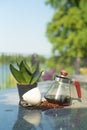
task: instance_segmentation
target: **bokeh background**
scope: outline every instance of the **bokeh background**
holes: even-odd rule
[[[25,0],[4,0],[0,2],[0,56],[0,89],[11,87],[15,87],[16,86],[16,82],[12,76],[9,69],[9,64],[11,63],[15,64],[18,61],[22,61],[20,60],[25,59],[30,62],[31,62],[32,57],[35,56],[37,57],[39,64],[39,69],[43,69],[45,74],[41,77],[40,81],[51,80],[53,80],[55,74],[59,74],[61,70],[66,70],[69,74],[69,76],[74,75],[87,75],[87,1],[85,0],[31,0],[33,1]]]

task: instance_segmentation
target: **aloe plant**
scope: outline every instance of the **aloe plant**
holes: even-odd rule
[[[10,64],[10,70],[13,76],[16,80],[18,83],[23,84],[30,84],[33,85],[31,84],[37,83],[37,82],[39,79],[41,75],[42,71],[41,72],[37,72],[37,64],[32,65],[32,66],[27,63],[26,61],[22,60],[19,64],[17,61],[17,67],[16,67],[12,64]]]

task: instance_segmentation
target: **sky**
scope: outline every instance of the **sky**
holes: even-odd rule
[[[47,38],[46,35],[46,29],[47,23],[51,20],[53,13],[53,9],[49,6],[45,5],[45,0],[0,0],[0,53],[14,53],[31,54],[35,53],[46,56],[52,55],[51,54],[52,47],[51,44]]]

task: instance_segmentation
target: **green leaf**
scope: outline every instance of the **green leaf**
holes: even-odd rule
[[[29,83],[33,84],[37,82],[38,82],[39,79],[42,73],[43,72],[36,72],[38,73],[35,72],[32,76],[31,82]]]
[[[31,75],[32,75],[31,66],[25,61],[23,61],[24,65],[29,73]]]
[[[37,71],[38,65],[36,62],[35,64],[33,64],[31,68],[32,74],[33,74]]]
[[[27,70],[32,74],[37,70],[37,68],[38,64],[36,63],[32,65],[30,64],[29,66],[28,62],[25,61],[24,63]]]
[[[22,75],[20,71],[18,71],[11,63],[10,65],[10,70],[12,74],[16,80],[17,82],[22,83],[26,83],[26,81]]]
[[[18,68],[20,68],[20,64],[17,60],[16,64],[17,63]]]
[[[30,70],[29,72],[25,66],[24,62],[22,61],[20,64],[20,71],[22,74],[27,83],[30,83],[31,77],[32,76],[30,72]]]
[[[39,79],[41,75],[42,72],[40,72],[37,70],[38,64],[37,63],[33,65],[29,66],[28,62],[27,64],[23,59],[20,63],[17,63],[17,68],[18,66],[19,70],[11,64],[10,65],[10,69],[14,77],[19,83],[26,84],[32,84],[36,83]]]

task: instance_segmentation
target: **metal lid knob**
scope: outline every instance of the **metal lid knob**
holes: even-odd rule
[[[63,70],[62,72],[61,70],[61,75],[63,76],[67,76],[69,74],[67,72]]]

